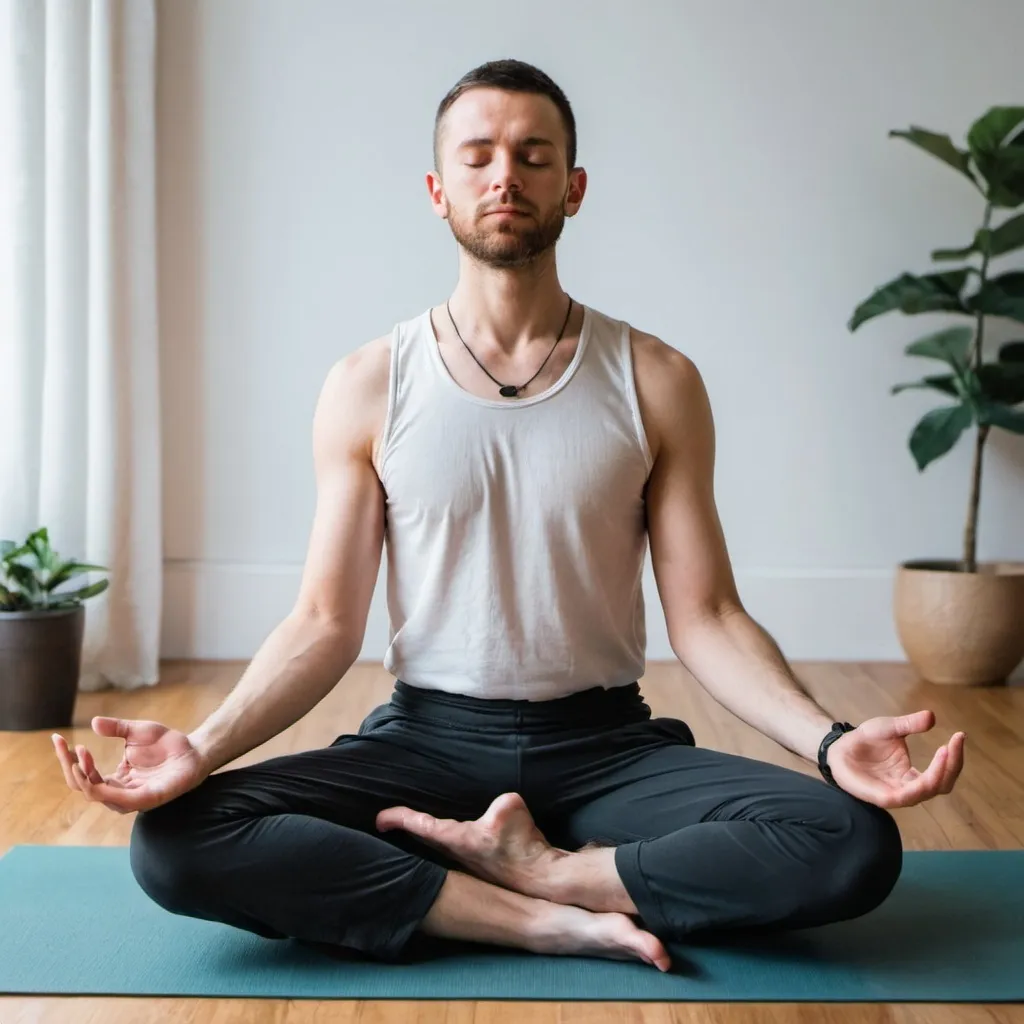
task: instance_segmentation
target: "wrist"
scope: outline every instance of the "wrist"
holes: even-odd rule
[[[214,772],[219,765],[216,760],[212,738],[204,733],[201,728],[187,734],[187,739],[197,754],[203,775],[208,776]]]
[[[829,730],[822,738],[818,748],[817,761],[819,771],[826,782],[839,788],[834,779],[828,759],[830,749],[835,742],[846,733],[854,730],[855,726],[848,722],[842,721],[834,721]]]

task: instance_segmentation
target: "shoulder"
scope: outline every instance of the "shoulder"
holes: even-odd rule
[[[392,336],[388,333],[364,343],[336,361],[327,371],[318,400],[314,427],[318,441],[330,447],[341,445],[349,449],[357,448],[373,459],[387,412]]]
[[[657,336],[630,326],[630,338],[637,397],[652,453],[656,459],[660,449],[674,438],[687,433],[707,434],[712,429],[710,404],[703,376],[693,359]]]
[[[325,386],[335,390],[378,391],[382,386],[386,393],[388,383],[392,341],[391,333],[388,333],[364,343],[336,361],[328,370]]]

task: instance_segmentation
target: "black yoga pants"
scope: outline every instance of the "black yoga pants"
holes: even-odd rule
[[[902,840],[892,814],[829,785],[818,776],[699,746],[685,721],[653,717],[636,684],[606,690],[597,688],[549,702],[488,700],[428,691],[397,681],[391,699],[367,716],[357,734],[340,735],[330,746],[214,773],[198,787],[163,806],[136,815],[129,852],[134,876],[148,896],[172,913],[223,922],[269,938],[291,938],[342,947],[384,960],[397,960],[432,905],[454,863],[407,832],[377,833],[374,818],[383,808],[402,804],[437,816],[463,820],[478,818],[497,795],[513,791],[521,794],[543,834],[557,847],[574,850],[590,843],[615,846],[615,865],[645,928],[669,943],[701,930],[801,928],[852,918],[878,907],[897,882],[902,863]]]

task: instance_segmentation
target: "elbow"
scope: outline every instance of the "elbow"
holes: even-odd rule
[[[706,638],[746,613],[738,597],[735,596],[714,602],[708,602],[690,609],[685,615],[676,616],[669,632],[670,647],[677,658],[685,665],[694,659],[694,655]]]
[[[316,642],[318,647],[328,650],[340,660],[355,661],[362,646],[362,638],[346,618],[314,605],[306,606],[295,607],[288,618],[297,630]]]

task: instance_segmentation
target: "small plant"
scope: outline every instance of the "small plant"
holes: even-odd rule
[[[41,609],[57,610],[76,606],[107,589],[109,581],[105,579],[76,590],[59,592],[58,588],[80,574],[93,571],[106,571],[106,567],[62,560],[60,555],[50,547],[48,531],[45,527],[30,534],[23,545],[19,546],[14,541],[0,541],[0,612],[10,612]]]
[[[1024,203],[1024,107],[992,107],[969,128],[966,149],[959,149],[949,137],[917,127],[889,132],[890,137],[901,137],[955,169],[978,189],[985,201],[982,222],[971,243],[961,248],[933,250],[931,258],[937,262],[978,260],[959,267],[921,276],[905,273],[880,287],[856,308],[847,326],[851,332],[870,319],[891,311],[913,314],[943,311],[971,318],[974,324],[945,328],[914,341],[905,348],[905,354],[940,360],[952,371],[893,386],[892,394],[912,388],[928,388],[958,400],[928,412],[912,430],[908,445],[920,471],[953,448],[966,428],[976,425],[971,485],[963,543],[961,571],[977,572],[976,545],[983,447],[993,426],[1024,435],[1024,347],[1024,339],[1001,344],[995,359],[986,361],[983,356],[985,317],[1000,316],[1024,323],[1024,271],[1013,271],[990,277],[990,261],[1024,247],[1024,212],[992,226],[995,209],[1013,209]]]

